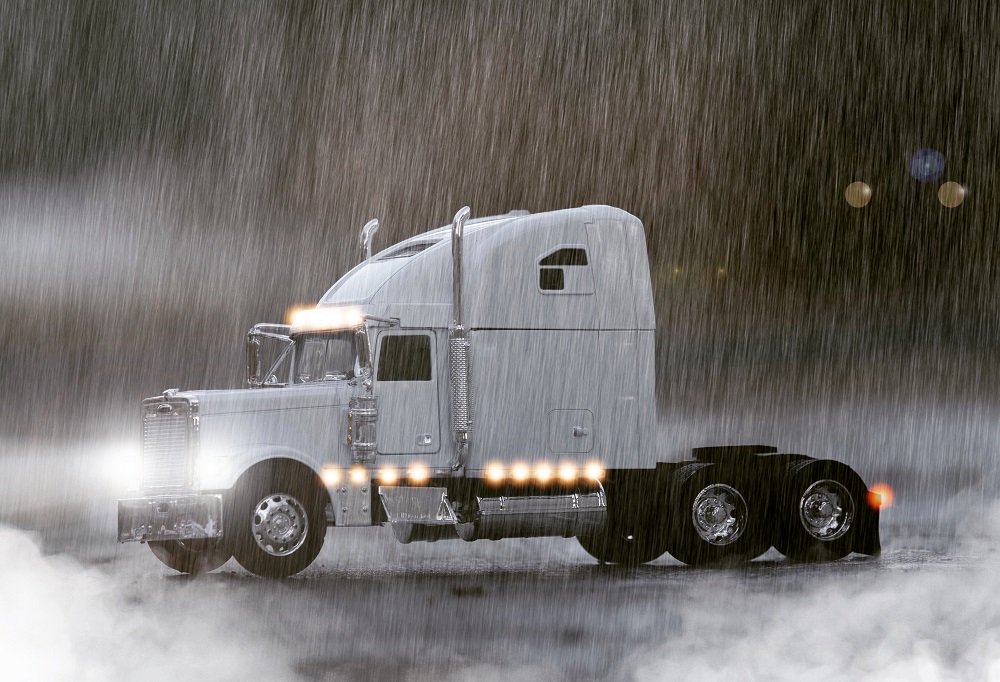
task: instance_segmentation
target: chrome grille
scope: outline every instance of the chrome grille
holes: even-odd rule
[[[170,411],[166,410],[166,402],[147,406],[143,418],[142,488],[177,488],[189,486],[191,482],[191,423],[188,404],[170,405]]]

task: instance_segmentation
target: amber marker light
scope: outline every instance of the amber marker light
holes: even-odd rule
[[[895,495],[894,491],[891,486],[885,483],[876,483],[868,490],[868,502],[871,507],[875,509],[886,509],[892,506]]]
[[[525,482],[530,476],[530,471],[527,465],[522,463],[516,463],[511,470],[511,478],[516,482]]]
[[[352,484],[359,485],[366,483],[369,479],[369,475],[367,469],[361,466],[353,466],[349,473],[349,479]]]
[[[333,467],[327,467],[322,470],[321,475],[324,484],[330,487],[336,486],[340,484],[342,480],[342,472],[339,468]]]
[[[587,479],[598,481],[604,478],[605,474],[605,471],[599,463],[591,462],[586,465],[584,474]]]
[[[535,477],[538,482],[544,484],[548,483],[553,478],[553,471],[551,466],[547,463],[544,462],[536,466],[535,471]]]
[[[385,485],[393,485],[397,483],[399,478],[398,470],[394,467],[384,467],[378,471],[378,478],[379,482]]]
[[[493,463],[488,465],[485,472],[487,480],[493,483],[499,483],[503,481],[505,476],[505,471],[503,466],[497,463]]]
[[[571,463],[564,463],[559,466],[558,475],[560,480],[565,483],[571,483],[575,481],[578,474],[577,467]]]
[[[424,464],[415,464],[408,469],[407,476],[411,482],[420,484],[426,482],[430,477],[430,471]]]

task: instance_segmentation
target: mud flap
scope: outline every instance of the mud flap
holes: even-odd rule
[[[859,524],[854,534],[854,545],[851,550],[856,553],[879,557],[881,550],[879,520],[880,516],[879,510],[866,503],[862,507],[858,520]]]

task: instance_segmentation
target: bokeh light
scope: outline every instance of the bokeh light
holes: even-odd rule
[[[855,208],[863,208],[871,201],[872,195],[872,189],[867,183],[860,181],[855,181],[848,185],[845,191],[845,198],[848,204]]]
[[[942,175],[944,171],[945,159],[943,155],[936,150],[929,148],[925,148],[919,150],[912,155],[910,159],[909,168],[911,175],[920,182],[928,183],[937,181]]]
[[[938,198],[941,204],[948,208],[954,208],[962,204],[968,191],[960,184],[953,181],[942,183],[938,191]]]

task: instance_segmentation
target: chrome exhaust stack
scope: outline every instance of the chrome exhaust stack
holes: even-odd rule
[[[371,256],[371,247],[374,236],[380,227],[378,219],[372,219],[365,224],[362,228],[359,237],[359,243],[361,254],[361,262],[368,260]]]
[[[449,356],[451,399],[451,423],[455,445],[455,456],[450,464],[452,470],[459,470],[467,463],[473,417],[472,401],[470,343],[467,331],[464,326],[463,307],[463,241],[464,225],[470,214],[470,208],[466,205],[454,215],[452,230],[453,292],[453,323],[449,332]]]

